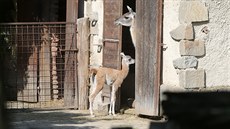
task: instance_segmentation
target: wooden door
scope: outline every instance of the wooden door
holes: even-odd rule
[[[122,0],[105,0],[104,3],[104,20],[103,41],[104,45],[103,58],[103,66],[117,69],[120,69],[121,65],[120,60],[121,60],[120,56],[121,48],[121,26],[116,26],[114,23],[115,19],[121,16],[122,14]]]
[[[121,51],[122,31],[121,26],[116,26],[114,23],[115,19],[116,19],[122,15],[123,1],[121,0],[104,0],[104,19],[103,38],[103,62],[103,66],[106,67],[117,69],[120,69],[121,67],[121,59],[120,55]],[[118,91],[116,108],[119,108],[120,102],[120,92]],[[108,93],[108,91],[104,91],[105,90],[111,90],[110,88],[106,88],[104,89],[103,89],[103,93]]]
[[[136,67],[135,72],[136,70],[135,82],[136,80],[135,97],[136,102],[135,105],[135,109],[138,115],[139,114],[153,116],[159,116],[159,95],[160,75],[160,71],[161,45],[161,16],[162,4],[161,0],[136,0],[136,25],[137,29],[136,50],[136,61],[135,63]]]

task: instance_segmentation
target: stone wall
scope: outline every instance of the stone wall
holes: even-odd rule
[[[178,86],[188,89],[191,88],[206,88],[214,86],[227,86],[230,84],[229,73],[229,61],[230,49],[229,45],[230,37],[229,31],[230,27],[230,1],[226,0],[219,1],[203,0],[164,0],[164,16],[163,41],[164,45],[163,58],[163,85]]]

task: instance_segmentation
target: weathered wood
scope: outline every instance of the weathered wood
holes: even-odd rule
[[[88,75],[89,57],[89,19],[87,18],[81,18],[77,20],[77,25],[78,23],[77,30],[78,30],[77,37],[77,45],[79,50],[78,55],[78,77],[79,95],[79,108],[80,110],[87,109],[88,107],[88,86],[89,82],[88,81],[89,77]]]
[[[103,66],[106,67],[118,69],[121,69],[121,60],[120,56],[121,50],[122,34],[122,30],[121,26],[116,26],[114,23],[115,19],[116,19],[122,15],[123,5],[123,1],[121,0],[104,0],[104,19],[103,38],[104,43],[103,60]],[[120,108],[120,89],[118,89],[117,94],[116,106],[116,110]]]
[[[135,76],[136,83],[136,87],[135,91],[136,101],[135,107],[137,114],[140,114],[152,116],[159,116],[159,85],[160,75],[159,77],[160,64],[159,60],[160,56],[160,42],[161,36],[158,34],[162,32],[159,27],[161,22],[162,21],[158,19],[161,12],[158,11],[162,9],[161,0],[147,0],[141,1],[137,0],[136,3],[136,20],[137,40],[136,38],[137,43],[136,48],[136,78]]]
[[[121,68],[121,60],[120,56],[121,48],[121,39],[122,39],[121,35],[122,31],[121,26],[116,26],[114,23],[115,19],[116,19],[121,16],[122,12],[122,7],[123,7],[122,3],[124,3],[120,0],[105,0],[104,3],[104,28],[103,35],[104,42],[103,61],[103,66],[112,68],[119,69]],[[114,40],[111,40],[112,39]]]
[[[77,60],[76,56],[77,54],[76,52],[66,51],[65,54],[65,69],[64,88],[64,105],[67,106],[73,106],[76,108],[78,108],[78,95],[77,90],[78,92],[77,79]],[[78,12],[78,0],[67,0],[66,16],[66,22],[71,22],[75,23],[77,22]],[[66,38],[65,49],[67,50],[76,49],[76,40],[75,35],[72,35],[76,32],[76,28],[72,25],[68,24],[66,26]]]
[[[100,96],[102,96],[102,100],[103,104],[110,104],[110,102],[112,87],[109,85],[107,85],[105,84],[102,91],[102,95]]]
[[[77,22],[78,16],[78,0],[67,0],[66,3],[67,1],[66,8],[66,22]]]
[[[120,57],[121,56],[117,53],[120,51],[119,48],[119,42],[115,43],[111,42],[113,43],[109,42],[104,42],[104,46],[103,59],[103,66],[106,67],[117,69],[120,69],[121,65],[120,67],[121,64],[119,63]]]

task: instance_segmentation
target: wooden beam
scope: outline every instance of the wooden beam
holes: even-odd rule
[[[65,70],[64,89],[64,105],[68,107],[68,106],[78,108],[78,95],[77,90],[78,92],[77,77],[77,62],[76,52],[74,53],[75,52],[66,51],[65,54]],[[76,24],[78,16],[78,0],[66,0],[67,4],[66,11],[66,22],[71,22],[75,24]],[[75,35],[76,29],[75,25],[66,24],[66,38],[65,49],[68,50],[75,49],[77,48]]]
[[[157,63],[156,66],[157,64],[156,74],[156,78],[154,90],[155,92],[154,96],[155,100],[154,103],[155,101],[155,107],[153,107],[157,110],[156,114],[160,115],[160,86],[162,83],[162,76],[161,72],[162,66],[162,43],[163,27],[162,29],[163,25],[163,0],[157,0],[157,21],[156,25],[157,23],[156,32],[156,47],[157,47],[156,49],[157,53],[156,51],[157,56],[156,59]]]
[[[80,110],[84,110],[88,108],[88,87],[89,81],[88,83],[89,78],[88,74],[89,58],[89,19],[87,18],[79,18],[77,22],[78,26],[77,27],[78,32],[77,35],[77,45],[79,50],[78,55],[78,77],[79,95],[79,108]]]
[[[117,69],[121,69],[121,57],[120,57],[122,42],[122,27],[120,26],[116,26],[113,21],[122,15],[123,7],[123,0],[104,0],[104,15],[103,42],[104,46],[103,47],[103,66],[106,67]],[[117,92],[117,98],[115,106],[116,104],[116,110],[119,110],[120,108],[120,87]]]
[[[78,0],[66,0],[67,4],[66,2],[67,9],[66,7],[66,22],[75,22],[76,23],[77,22],[78,14]]]

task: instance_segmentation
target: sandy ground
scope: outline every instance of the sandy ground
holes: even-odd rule
[[[12,129],[110,129],[121,128],[142,129],[149,129],[150,127],[150,123],[153,122],[157,122],[155,120],[147,118],[143,118],[136,115],[135,114],[133,109],[128,109],[130,110],[126,110],[124,114],[117,114],[117,116],[111,116],[103,114],[101,114],[97,112],[96,114],[97,116],[93,118],[89,116],[89,111],[87,110],[49,110],[41,111],[29,110],[10,111],[11,113],[9,116],[11,117],[10,121]],[[158,122],[163,122],[161,121],[157,121]]]

